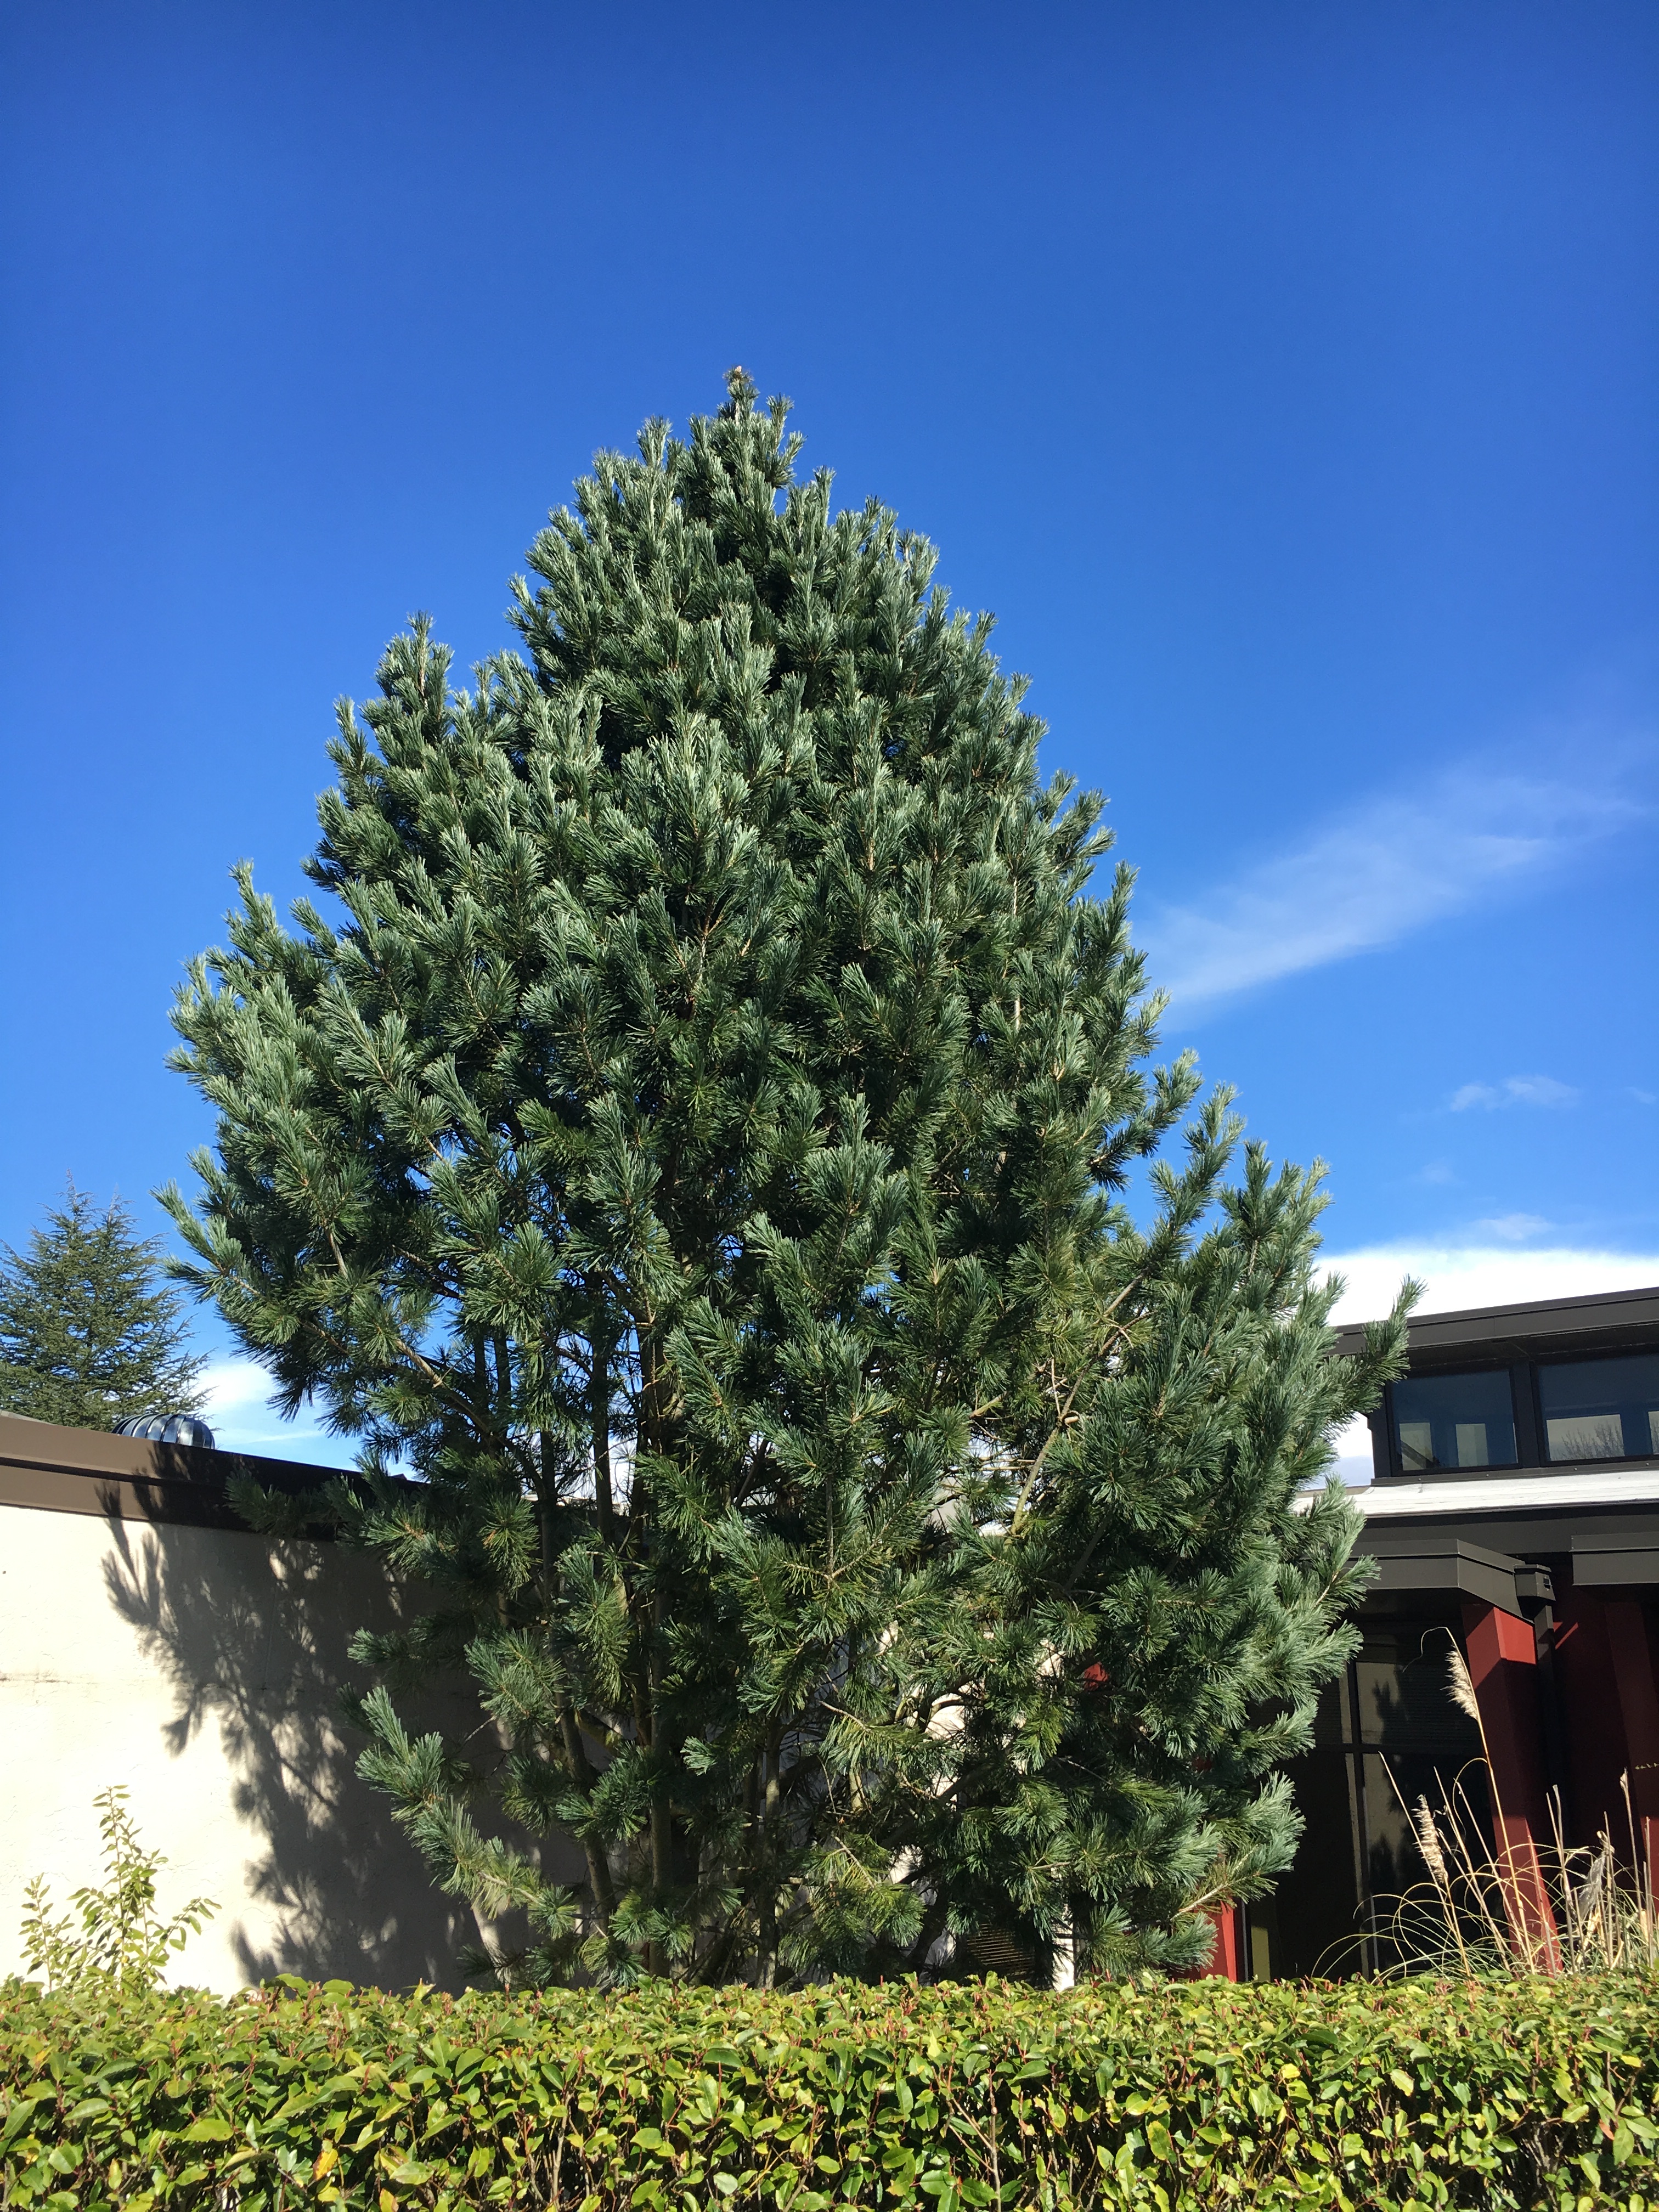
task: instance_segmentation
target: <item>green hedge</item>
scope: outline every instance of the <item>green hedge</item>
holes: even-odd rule
[[[1658,2205],[1659,1993],[1650,1983],[1565,1980],[1503,1984],[1103,1986],[1055,1998],[1001,1984],[834,1986],[793,1996],[662,1989],[621,1998],[403,1996],[284,1983],[226,2001],[185,1994],[105,2009],[0,1984],[0,2200],[8,2207],[286,2206],[634,2208],[914,2206],[928,2212],[983,2206],[1626,2206]]]

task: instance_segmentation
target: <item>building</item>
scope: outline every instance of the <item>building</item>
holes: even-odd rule
[[[381,1796],[356,1778],[356,1743],[337,1714],[341,1691],[359,1680],[345,1655],[354,1629],[399,1626],[404,1607],[377,1560],[331,1543],[266,1540],[240,1525],[223,1496],[228,1477],[247,1474],[268,1490],[309,1491],[326,1470],[170,1443],[70,1429],[0,1413],[0,1977],[23,1968],[19,1925],[30,1877],[47,1877],[59,1912],[76,1886],[100,1879],[94,1796],[110,1784],[124,1785],[144,1845],[165,1853],[157,1905],[164,1917],[194,1893],[211,1896],[220,1909],[178,1959],[173,1977],[223,1991],[284,1972],[402,1987],[420,1979],[457,1985],[459,1948],[479,1936],[470,1914],[435,1888]],[[430,1722],[459,1733],[467,1719],[439,1705]]]
[[[1307,1828],[1297,1861],[1273,1898],[1248,1910],[1242,1969],[1279,1976],[1362,1971],[1389,1963],[1392,1901],[1427,1878],[1407,1808],[1462,1778],[1472,1811],[1515,1870],[1511,1908],[1547,1945],[1551,1927],[1534,1854],[1551,1849],[1558,1823],[1567,1844],[1592,1844],[1606,1829],[1623,1860],[1653,1864],[1659,1827],[1659,1288],[1422,1316],[1409,1324],[1410,1368],[1371,1419],[1374,1481],[1355,1497],[1367,1517],[1361,1548],[1377,1561],[1377,1577],[1358,1614],[1363,1649],[1321,1705],[1315,1745],[1292,1771]],[[1456,1706],[1446,1686],[1452,1646],[1464,1653],[1479,1702],[1480,1726]],[[1492,1806],[1480,1759],[1483,1729],[1498,1806]]]

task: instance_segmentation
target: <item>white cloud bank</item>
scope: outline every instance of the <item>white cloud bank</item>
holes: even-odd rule
[[[1458,1245],[1401,1242],[1322,1256],[1322,1272],[1343,1275],[1346,1287],[1334,1314],[1338,1322],[1353,1322],[1378,1318],[1389,1310],[1402,1279],[1409,1274],[1426,1285],[1416,1311],[1421,1316],[1500,1304],[1523,1303],[1659,1285],[1659,1252],[1617,1252],[1601,1249],[1561,1246],[1519,1250],[1494,1244]]]
[[[1379,794],[1330,823],[1298,848],[1244,872],[1204,907],[1146,907],[1136,933],[1148,955],[1148,975],[1186,1012],[1245,989],[1385,945],[1427,924],[1503,894],[1528,878],[1553,870],[1649,813],[1648,805],[1610,777],[1570,781],[1489,774],[1473,765],[1407,795]],[[1507,1091],[1489,1103],[1510,1103]]]

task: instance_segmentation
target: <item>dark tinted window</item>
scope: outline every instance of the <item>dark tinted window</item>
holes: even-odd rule
[[[1635,1458],[1659,1455],[1659,1353],[1542,1366],[1537,1370],[1546,1455],[1552,1462]]]
[[[1517,1461],[1510,1376],[1501,1370],[1415,1378],[1394,1384],[1391,1392],[1395,1440],[1402,1471],[1407,1473],[1513,1466]]]

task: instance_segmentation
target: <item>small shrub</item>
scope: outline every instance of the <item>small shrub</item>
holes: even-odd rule
[[[50,1895],[44,1878],[37,1876],[27,1887],[21,1931],[25,1960],[30,1972],[42,1972],[52,1990],[96,1994],[112,1990],[129,1995],[161,1987],[170,1954],[182,1950],[190,1935],[198,1932],[218,1907],[212,1899],[193,1898],[168,1922],[155,1914],[156,1871],[167,1863],[162,1854],[143,1850],[125,1803],[127,1790],[115,1784],[96,1796],[105,1872],[101,1883],[76,1889],[69,1899],[72,1913],[52,1918]]]
[[[1647,1980],[1571,1978],[1496,1983],[1094,1985],[1061,1997],[986,1981],[934,1988],[835,1984],[791,1995],[653,1986],[628,1996],[385,1995],[289,1981],[223,2001],[197,1995],[125,1998],[102,2007],[15,1983],[0,1987],[0,2203],[23,2209],[208,2207],[258,2212],[319,2203],[373,2212],[493,2206],[627,2212],[831,2212],[840,2207],[1042,2208],[1328,2207],[1360,2212],[1655,2206],[1659,2006]]]

